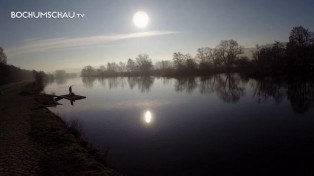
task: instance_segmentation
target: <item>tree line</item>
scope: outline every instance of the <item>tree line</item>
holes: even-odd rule
[[[253,54],[253,63],[258,73],[281,74],[309,73],[314,71],[314,34],[310,31],[301,26],[296,26],[298,27],[294,27],[290,33],[289,42],[285,44],[281,42],[276,41],[269,47],[263,47],[257,46],[256,50]]]
[[[215,73],[238,72],[244,72],[256,74],[267,74],[306,73],[314,71],[314,33],[301,26],[297,26],[291,30],[288,43],[286,43],[275,41],[272,45],[259,46],[258,44],[252,52],[253,58],[249,59],[243,52],[244,48],[236,41],[232,39],[228,40],[222,40],[216,47],[212,48],[208,47],[198,48],[195,57],[188,53],[177,52],[173,53],[172,60],[165,60],[159,61],[154,64],[148,54],[140,54],[134,59],[129,58],[126,63],[122,62],[110,62],[97,68],[95,68],[89,65],[84,67],[81,72],[81,76],[100,76],[104,77],[109,76],[130,76],[153,75],[167,76],[192,75],[203,75]]]
[[[244,66],[239,63],[248,63],[249,59],[244,56],[239,57],[239,55],[243,53],[243,47],[239,45],[237,41],[231,39],[222,41],[217,47],[213,49],[208,47],[198,49],[196,56],[193,57],[190,53],[184,54],[180,52],[174,52],[172,60],[164,60],[156,62],[154,66],[151,59],[148,54],[140,54],[134,59],[129,58],[126,63],[121,62],[117,63],[115,62],[111,62],[107,63],[107,67],[103,65],[98,68],[95,68],[89,65],[84,67],[81,72],[81,76],[129,76],[136,75],[134,76],[149,75],[167,75],[186,74],[205,73],[219,69],[226,68],[230,68],[234,66]]]
[[[30,70],[21,69],[12,65],[8,65],[7,62],[7,57],[2,47],[0,47],[0,85],[8,84],[9,83],[18,81],[29,80],[34,80],[37,82],[45,84],[52,81],[56,81],[58,83],[66,82],[64,81],[68,78],[73,78],[77,76],[77,74],[75,73],[68,73],[64,70],[57,70],[53,73],[46,73],[42,71]]]
[[[13,82],[28,80],[33,80],[39,83],[43,84],[48,81],[51,77],[51,75],[47,74],[46,73],[42,71],[30,70],[21,69],[21,68],[10,65],[7,64],[7,57],[2,47],[0,47],[0,85],[4,85]]]

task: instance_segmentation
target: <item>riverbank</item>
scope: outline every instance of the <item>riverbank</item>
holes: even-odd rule
[[[103,156],[96,150],[78,136],[73,134],[67,125],[57,116],[48,110],[45,106],[38,102],[38,100],[43,101],[43,96],[38,94],[37,84],[30,82],[20,82],[0,87],[1,91],[0,98],[0,139],[1,143],[0,148],[0,175],[118,175],[114,171],[106,166]]]

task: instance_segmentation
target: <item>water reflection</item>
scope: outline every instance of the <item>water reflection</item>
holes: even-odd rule
[[[67,79],[69,78],[63,77],[55,77],[56,84],[58,85],[62,85],[67,83]]]
[[[170,170],[176,172],[168,175],[184,175],[175,171],[185,168],[196,168],[185,175],[203,175],[195,172],[197,170],[212,168],[251,168],[253,174],[258,169],[262,170],[282,162],[282,168],[291,167],[295,164],[304,168],[303,158],[313,158],[311,151],[313,147],[313,118],[314,90],[314,82],[308,80],[288,79],[270,77],[261,79],[251,78],[236,74],[220,74],[203,77],[172,78],[142,77],[97,78],[68,80],[68,85],[86,85],[77,87],[79,91],[88,97],[85,101],[76,102],[75,107],[71,107],[67,102],[62,106],[57,107],[56,111],[65,114],[63,118],[75,118],[80,120],[84,126],[84,136],[97,147],[101,148],[109,143],[112,147],[111,154],[114,166],[131,175],[146,175],[160,171],[157,175],[163,175]],[[57,90],[56,95],[63,94],[67,86],[57,86],[53,83],[46,91]],[[306,168],[311,168],[309,161]],[[128,145],[128,152],[124,149]],[[303,113],[301,118],[298,113]]]
[[[287,96],[294,111],[298,113],[303,113],[314,107],[314,86],[313,82],[301,81],[298,81],[288,84]]]
[[[92,88],[96,79],[96,77],[81,77],[82,81],[84,85],[85,86],[89,88]]]
[[[147,110],[144,115],[144,117],[146,124],[150,124],[152,120],[152,113],[148,110]]]
[[[134,87],[137,87],[139,91],[143,93],[145,92],[149,92],[154,82],[154,80],[155,78],[150,76],[147,76],[143,77],[117,77],[103,78],[87,77],[83,77],[81,78],[83,83],[86,87],[92,88],[96,80],[104,87],[108,87],[109,89],[118,88],[122,88],[126,86],[128,83],[128,85],[130,89],[134,89]]]
[[[216,93],[218,97],[222,100],[227,103],[234,103],[239,101],[241,97],[245,96],[244,91],[245,91],[244,84],[241,84],[241,78],[239,75],[235,74],[221,74],[217,75],[214,75],[206,77],[202,77],[200,78],[200,82],[198,86],[201,94],[209,94]]]
[[[217,76],[207,76],[205,77],[201,77],[200,79],[199,90],[201,94],[211,94],[215,92],[215,87],[217,80],[216,82],[217,77],[216,79]]]
[[[197,88],[200,94],[214,94],[226,103],[238,103],[246,94],[246,90],[253,90],[252,94],[258,103],[262,103],[269,99],[271,99],[278,104],[285,100],[285,99],[289,101],[292,108],[296,113],[303,113],[314,107],[314,85],[313,81],[300,79],[286,80],[282,78],[268,77],[261,79],[254,79],[236,74],[219,74],[203,77],[193,77],[169,78],[160,78],[164,87],[169,84],[173,85],[176,92],[185,92],[190,94]],[[136,89],[142,93],[148,93],[153,85],[156,78],[151,76],[144,77],[127,77],[105,78],[83,77],[82,80],[83,84],[87,87],[92,88],[97,79],[102,87],[107,87],[110,89],[127,87],[130,89]]]
[[[288,81],[282,80],[284,79],[267,77],[268,78],[260,79],[256,80],[256,85],[254,94],[258,99],[259,104],[263,100],[270,98],[272,98],[275,102],[279,104],[285,99],[289,100],[291,106],[294,112],[299,113],[303,113],[314,107],[314,83],[313,81],[298,79],[292,79]]]
[[[127,81],[128,81],[130,89],[132,89],[136,86],[139,88],[137,89],[141,91],[140,92],[144,93],[145,92],[149,92],[154,82],[155,78],[156,77],[147,76],[145,77],[128,77]]]
[[[263,79],[256,80],[255,85],[253,85],[255,88],[253,96],[258,98],[257,99],[258,103],[261,103],[261,101],[271,98],[278,104],[283,100],[286,94],[286,90],[282,87],[284,86],[281,80],[277,80],[270,78],[265,78]]]
[[[193,92],[193,90],[197,87],[196,78],[194,77],[180,77],[182,78],[177,78],[175,84],[175,90],[178,92],[185,92],[189,93]]]
[[[234,103],[239,101],[240,99],[244,94],[244,87],[241,86],[240,82],[241,80],[239,76],[234,74],[225,74],[227,75],[222,75],[218,76],[217,81],[217,85],[216,90],[215,90],[217,94],[224,102],[229,103]]]

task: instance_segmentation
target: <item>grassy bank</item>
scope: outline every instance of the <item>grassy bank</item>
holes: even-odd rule
[[[22,134],[25,135],[20,138],[28,138],[27,145],[23,145],[19,150],[19,154],[11,154],[15,157],[22,163],[19,165],[27,165],[28,161],[27,157],[20,159],[24,154],[28,152],[30,156],[34,158],[34,162],[28,167],[38,167],[38,170],[29,174],[40,175],[118,175],[111,169],[107,168],[102,154],[96,150],[78,136],[73,133],[73,129],[69,128],[60,118],[48,110],[42,103],[49,101],[47,97],[38,93],[40,89],[38,84],[29,82],[11,84],[10,86],[2,87],[2,93],[0,96],[0,110],[2,114],[0,121],[1,140],[7,140],[9,145],[2,149],[16,153],[13,149],[17,144],[10,146],[10,141],[15,139],[14,135]],[[0,174],[10,174],[14,173],[13,167],[18,167],[9,155],[5,158],[6,154],[0,154],[0,164],[2,159],[4,164],[0,165]],[[14,130],[21,124],[25,124],[24,131],[14,134]],[[32,152],[25,151],[35,147],[32,146],[37,146]],[[11,168],[4,171],[1,173],[1,168]],[[19,144],[19,141],[14,142]],[[9,127],[7,124],[11,124]]]

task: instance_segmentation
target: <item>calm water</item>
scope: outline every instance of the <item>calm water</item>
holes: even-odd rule
[[[104,152],[109,148],[109,161],[112,166],[122,173],[129,175],[239,175],[249,174],[256,175],[290,174],[294,175],[313,174],[314,152],[314,113],[313,109],[314,97],[314,84],[304,81],[294,81],[286,82],[269,78],[261,80],[245,79],[237,75],[216,75],[211,77],[201,78],[192,78],[172,79],[152,77],[115,78],[95,79],[78,78],[58,81],[50,84],[45,88],[46,93],[67,94],[69,85],[73,85],[73,91],[77,94],[87,96],[87,99],[76,101],[73,107],[68,100],[60,100],[63,105],[51,109],[67,121],[76,120],[81,124],[84,138]]]

